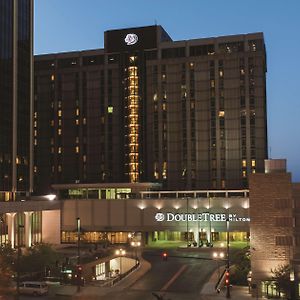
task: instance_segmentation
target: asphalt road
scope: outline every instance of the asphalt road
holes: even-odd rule
[[[146,250],[143,255],[146,260],[150,261],[152,267],[150,271],[127,290],[121,293],[113,292],[106,296],[105,299],[117,300],[153,300],[157,299],[152,293],[159,295],[164,295],[164,299],[169,300],[183,300],[187,299],[192,300],[196,299],[199,300],[199,294],[203,285],[210,277],[212,273],[216,268],[216,262],[206,258],[211,258],[211,253],[207,251],[199,253],[187,253],[174,250],[169,252],[168,261],[162,261],[162,250]]]
[[[209,279],[212,273],[217,268],[216,261],[211,260],[213,250],[205,248],[197,252],[187,252],[183,250],[168,250],[168,261],[163,261],[162,256],[163,250],[144,250],[143,257],[151,263],[152,267],[147,273],[128,289],[121,291],[114,290],[105,296],[99,296],[89,300],[97,299],[104,300],[152,300],[159,299],[152,294],[154,293],[159,296],[163,295],[163,300],[199,300],[201,288]],[[52,286],[49,290],[49,296],[39,297],[41,299],[72,299],[70,298],[54,296],[58,287]],[[37,297],[21,296],[19,300],[30,300],[35,299]]]

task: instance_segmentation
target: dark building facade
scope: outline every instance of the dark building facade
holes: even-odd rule
[[[248,174],[264,171],[264,161],[267,157],[266,90],[266,59],[263,33],[258,33],[181,41],[173,41],[161,26],[145,27],[106,31],[104,49],[35,56],[34,125],[34,146],[35,154],[34,169],[36,192],[48,192],[52,183],[159,182],[166,189],[184,190],[191,189],[235,189],[248,187]]]
[[[1,112],[0,125],[0,201],[4,201],[15,200],[18,195],[23,195],[30,191],[30,183],[32,175],[30,171],[30,154],[32,150],[30,146],[31,136],[31,114],[33,113],[31,97],[32,91],[32,76],[33,52],[32,48],[33,0],[0,0],[0,108]]]

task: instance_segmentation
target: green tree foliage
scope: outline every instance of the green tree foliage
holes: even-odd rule
[[[291,286],[290,277],[290,275],[291,269],[289,265],[279,265],[277,268],[273,269],[271,269],[272,276],[272,280],[274,280],[276,287],[279,292],[283,292],[285,295],[289,295]]]
[[[8,294],[12,292],[12,289],[10,288],[12,284],[12,280],[14,263],[14,257],[15,253],[13,249],[12,250],[11,245],[7,244],[0,247],[0,295],[3,294],[3,295]]]
[[[56,262],[59,258],[59,257],[56,251],[54,251],[50,244],[38,244],[33,247],[29,248],[26,253],[27,254],[22,255],[20,261],[20,272],[24,274],[25,273],[44,273],[46,269],[54,268],[52,267],[55,266]]]
[[[230,280],[232,284],[239,285],[246,285],[248,284],[247,280],[247,276],[250,270],[250,258],[246,251],[243,251],[239,252],[235,255],[233,263],[235,264],[234,272],[232,273],[231,278]]]

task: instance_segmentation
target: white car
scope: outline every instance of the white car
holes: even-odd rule
[[[20,294],[37,296],[44,295],[48,294],[48,286],[45,282],[27,281],[26,282],[22,282],[19,286],[19,290]]]

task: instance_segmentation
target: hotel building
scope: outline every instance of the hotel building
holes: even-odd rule
[[[42,55],[35,56],[34,125],[34,148],[35,152],[34,173],[36,193],[51,192],[51,184],[98,183],[128,183],[149,182],[160,183],[162,189],[175,190],[210,189],[243,189],[248,187],[248,174],[264,171],[264,160],[267,156],[266,95],[266,58],[263,34],[259,33],[179,41],[173,41],[161,25],[106,31],[104,49]]]
[[[0,243],[6,243],[9,239],[13,244],[16,240],[15,236],[9,236],[8,227],[8,222],[12,226],[24,224],[25,220],[24,214],[11,213],[6,213],[2,206],[2,202],[14,202],[22,199],[26,199],[32,189],[32,177],[31,166],[33,157],[32,156],[31,138],[32,130],[31,122],[33,113],[32,101],[33,43],[33,0],[0,0],[0,107],[1,111],[0,126],[0,202],[1,206],[0,213]],[[32,213],[31,216],[34,219],[38,218],[38,213]],[[20,244],[25,241],[20,240]],[[22,226],[22,233],[24,229]]]

